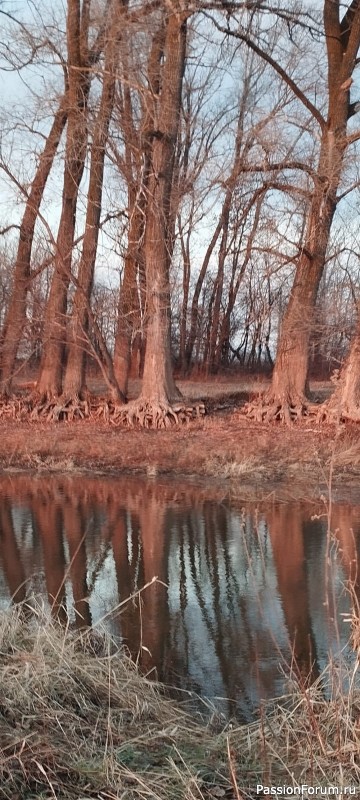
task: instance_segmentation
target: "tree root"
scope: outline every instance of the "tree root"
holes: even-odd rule
[[[120,407],[111,414],[110,421],[114,426],[141,427],[155,429],[165,429],[181,423],[186,423],[193,419],[202,417],[205,413],[205,406],[201,403],[194,406],[187,406],[178,404],[172,405],[166,402],[140,399],[130,403],[124,407]]]
[[[90,415],[91,405],[88,398],[82,399],[76,395],[72,397],[63,396],[50,398],[43,398],[34,402],[32,410],[30,414],[30,420],[34,421],[45,418],[45,420],[51,422],[56,421],[66,421],[70,422],[76,420],[88,418]]]
[[[125,407],[107,398],[101,398],[87,394],[83,398],[76,395],[72,397],[43,398],[35,403],[30,415],[30,420],[34,421],[44,418],[50,422],[66,421],[71,422],[77,420],[96,420],[106,422],[110,422],[112,417],[122,411]]]
[[[31,407],[27,401],[22,398],[17,398],[15,397],[11,398],[7,396],[2,396],[0,399],[0,420],[14,420],[23,421],[29,418],[29,414]]]
[[[74,396],[50,396],[33,393],[27,397],[14,398],[0,397],[0,419],[35,422],[44,420],[48,422],[70,422],[80,420],[94,420],[113,424],[114,426],[141,427],[157,429],[166,428],[201,417],[205,414],[205,406],[201,403],[190,406],[143,400],[135,401],[127,405],[123,405],[111,399],[105,398],[93,397],[88,394],[84,397]]]
[[[315,416],[319,406],[314,405],[304,397],[291,398],[290,396],[286,397],[281,397],[271,394],[267,394],[263,398],[259,398],[246,404],[242,411],[249,418],[257,422],[279,422],[289,426],[305,417]]]
[[[357,404],[341,403],[342,402],[335,403],[330,400],[322,404],[317,413],[316,420],[319,424],[333,424],[338,425],[342,423],[350,422],[359,423],[360,421],[360,408]]]

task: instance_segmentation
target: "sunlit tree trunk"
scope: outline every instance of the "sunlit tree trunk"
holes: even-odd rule
[[[185,62],[186,42],[186,22],[180,22],[176,14],[170,14],[167,21],[164,54],[165,61],[161,77],[161,87],[157,102],[158,110],[158,130],[150,132],[148,144],[150,161],[145,239],[146,295],[147,338],[142,391],[142,398],[156,405],[170,403],[178,396],[172,375],[170,345],[170,327],[169,244],[170,202],[176,142],[179,120],[182,80]]]
[[[128,210],[129,220],[127,249],[124,261],[124,269],[119,298],[117,327],[114,354],[114,369],[116,378],[123,394],[127,395],[129,379],[133,356],[135,361],[137,350],[141,344],[143,333],[140,293],[143,297],[146,282],[144,256],[144,238],[148,192],[149,171],[151,164],[151,154],[149,146],[149,136],[156,126],[155,112],[156,108],[156,100],[160,91],[160,80],[165,38],[165,25],[162,19],[152,39],[147,67],[147,75],[151,99],[143,104],[140,124],[137,126],[134,120],[133,102],[130,87],[130,70],[126,50],[122,53],[122,64],[124,75],[124,83],[120,111],[120,117],[125,147],[125,165],[128,190]]]
[[[85,369],[86,363],[86,350],[88,346],[89,312],[99,233],[104,171],[105,151],[108,135],[109,126],[114,104],[117,65],[120,36],[119,27],[124,0],[114,0],[109,16],[105,53],[103,84],[99,111],[94,124],[94,136],[91,151],[90,173],[85,231],[74,299],[74,305],[68,333],[68,356],[63,387],[65,398],[76,398],[86,391]],[[110,376],[113,397],[117,400],[122,399],[115,380]]]
[[[87,143],[87,110],[91,76],[88,51],[89,3],[84,0],[82,7],[79,0],[68,0],[67,25],[68,64],[67,125],[62,204],[62,208],[56,245],[54,272],[44,322],[44,343],[37,389],[40,396],[50,399],[61,394],[65,348],[67,297],[71,274],[72,252],[75,230],[76,209],[79,188],[84,169]]]
[[[142,248],[140,244],[144,230],[144,210],[137,205],[137,201],[133,204],[129,224],[127,252],[125,258],[123,278],[120,291],[117,328],[114,355],[114,371],[121,392],[126,396],[128,391],[128,381],[131,369],[132,351],[135,338],[141,335],[141,313],[139,301],[139,293],[141,286],[141,275],[144,269]]]
[[[358,318],[356,328],[352,339],[348,356],[341,370],[332,395],[330,399],[319,411],[319,418],[332,422],[338,422],[347,420],[360,421],[360,304],[358,304]]]
[[[158,416],[178,395],[172,373],[170,346],[170,296],[169,273],[170,262],[169,243],[171,232],[168,227],[171,223],[170,204],[176,140],[178,131],[182,82],[186,51],[186,21],[179,13],[169,13],[166,23],[166,30],[160,92],[156,100],[156,112],[153,119],[157,119],[157,129],[148,133],[148,145],[150,162],[144,250],[146,271],[146,322],[147,338],[142,391],[138,403],[147,405],[150,415],[154,410],[154,424]]]
[[[1,337],[1,392],[6,393],[10,390],[14,367],[18,349],[26,320],[26,301],[30,278],[31,254],[35,227],[47,181],[67,119],[67,104],[66,96],[61,99],[36,170],[31,186],[20,228],[18,247],[13,273],[12,291]]]
[[[300,416],[307,407],[306,396],[310,334],[313,326],[315,305],[319,285],[324,269],[332,222],[337,202],[337,195],[342,173],[345,152],[349,142],[346,132],[349,115],[349,89],[360,43],[360,5],[354,1],[340,21],[340,4],[338,0],[324,0],[324,25],[326,37],[328,64],[328,119],[323,119],[317,110],[313,109],[321,128],[321,143],[318,167],[313,177],[314,189],[309,209],[306,233],[301,255],[297,266],[289,303],[283,320],[270,393],[267,399],[271,408],[264,412],[265,419],[279,418],[287,422]]]
[[[332,189],[325,193],[323,186],[328,183],[326,176],[332,168],[332,153],[329,147],[329,135],[327,134],[323,148],[326,167],[323,174],[319,173],[316,178],[316,186],[310,211],[306,238],[302,254],[298,264],[289,302],[282,325],[271,389],[277,413],[282,414],[285,421],[290,421],[291,415],[300,416],[306,403],[305,397],[307,380],[309,340],[313,326],[315,305],[319,284],[323,273],[332,220],[336,206],[336,193],[340,176],[340,167],[343,157],[343,152],[339,152],[339,171],[336,179],[331,175]]]

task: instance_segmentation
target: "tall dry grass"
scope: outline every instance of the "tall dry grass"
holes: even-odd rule
[[[248,726],[228,725],[219,731],[211,720],[206,724],[166,697],[162,687],[142,677],[124,652],[118,649],[106,634],[72,632],[51,621],[39,608],[26,616],[24,607],[16,607],[0,614],[0,797],[9,800],[82,800],[86,798],[140,800],[203,800],[211,798],[253,798],[258,784],[281,786],[360,786],[360,694],[355,688],[354,674],[349,675],[349,692],[345,694],[335,686],[331,700],[324,700],[323,683],[332,680],[331,669],[311,689],[292,685],[290,695],[263,711],[258,721]],[[359,649],[360,627],[358,618],[352,620],[354,642]]]

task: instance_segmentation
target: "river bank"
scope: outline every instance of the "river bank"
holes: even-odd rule
[[[53,423],[41,422],[20,422],[9,419],[0,421],[0,469],[8,471],[23,470],[73,473],[77,471],[94,474],[141,474],[149,476],[196,477],[221,486],[221,491],[230,496],[240,494],[265,496],[271,492],[284,497],[319,497],[330,489],[340,496],[345,489],[352,494],[359,493],[360,463],[360,432],[357,425],[319,426],[311,419],[305,419],[289,428],[276,424],[261,424],[247,419],[240,411],[249,394],[266,387],[250,381],[239,390],[239,381],[184,382],[180,387],[190,402],[201,399],[209,412],[205,417],[171,429],[157,431],[115,427],[108,423],[91,420]],[[326,394],[328,385],[318,384],[313,387],[315,392]],[[131,391],[135,395],[140,387],[134,384]]]

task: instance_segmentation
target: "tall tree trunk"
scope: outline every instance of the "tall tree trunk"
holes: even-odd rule
[[[67,297],[71,274],[72,252],[74,240],[77,198],[85,163],[87,140],[87,109],[91,75],[87,45],[88,35],[88,2],[84,0],[82,10],[80,6],[80,0],[68,0],[67,28],[69,89],[67,96],[67,112],[68,118],[66,140],[62,208],[56,245],[54,272],[44,322],[44,341],[37,390],[41,397],[53,398],[61,394],[64,356],[65,352]]]
[[[323,273],[333,217],[336,208],[338,187],[341,179],[344,157],[348,142],[346,134],[349,115],[349,88],[360,42],[360,4],[355,0],[340,21],[340,3],[336,0],[324,0],[324,24],[326,37],[328,64],[328,89],[329,95],[327,120],[322,120],[321,115],[314,109],[321,124],[321,143],[318,167],[314,180],[315,185],[309,211],[304,246],[297,266],[289,303],[286,311],[281,330],[271,389],[265,400],[265,407],[255,408],[255,415],[260,418],[282,420],[288,423],[302,415],[307,408],[306,396],[310,337],[313,324],[315,305],[319,284]]]
[[[313,324],[316,299],[320,282],[324,269],[332,221],[336,207],[336,194],[339,183],[344,151],[343,137],[338,143],[336,149],[332,132],[326,131],[323,138],[319,169],[308,218],[307,230],[303,250],[297,266],[294,282],[281,329],[269,400],[273,407],[270,416],[281,419],[288,423],[294,417],[300,417],[306,408],[306,392],[308,372],[309,343]],[[337,158],[338,169],[334,169],[335,158]]]
[[[135,199],[130,217],[127,252],[125,258],[123,279],[120,290],[117,327],[114,355],[114,373],[121,391],[126,397],[128,390],[128,381],[130,372],[132,349],[135,337],[141,335],[141,312],[139,300],[139,294],[140,274],[144,272],[143,257],[141,242],[144,231],[144,210]]]
[[[118,29],[124,0],[114,0],[109,15],[106,43],[103,85],[99,111],[94,124],[94,136],[91,151],[90,174],[87,204],[85,231],[74,299],[74,305],[68,333],[68,356],[63,389],[66,398],[76,398],[86,390],[85,370],[86,360],[86,347],[88,339],[89,317],[88,310],[90,305],[99,233],[104,171],[105,151],[110,121],[114,104],[117,65],[120,34]],[[120,400],[120,394],[113,380],[113,396]]]
[[[141,398],[156,404],[168,404],[179,396],[172,375],[170,344],[170,327],[169,244],[170,201],[176,141],[178,129],[181,98],[181,88],[185,63],[186,45],[186,21],[180,21],[178,14],[170,14],[167,21],[162,85],[159,101],[159,130],[154,132],[151,143],[151,167],[149,181],[145,241],[147,338],[142,391]]]
[[[351,343],[349,354],[341,370],[335,385],[335,389],[329,401],[322,406],[319,412],[319,418],[331,422],[338,422],[349,420],[360,422],[360,304],[358,304],[358,316],[357,325]]]
[[[32,182],[20,228],[19,239],[13,277],[12,291],[1,337],[1,380],[0,389],[2,393],[8,393],[11,388],[11,384],[16,357],[26,319],[26,301],[30,278],[31,253],[35,227],[46,184],[67,119],[67,106],[66,95],[61,99],[42,153],[40,157],[36,173]]]
[[[190,369],[195,344],[198,333],[199,311],[199,305],[201,292],[212,254],[215,248],[222,229],[222,217],[220,217],[212,238],[209,244],[197,279],[191,304],[190,319],[190,327],[186,345],[186,361],[187,369]]]
[[[123,277],[119,297],[117,328],[115,341],[114,360],[115,375],[122,393],[127,396],[128,386],[133,351],[141,349],[142,329],[142,311],[139,292],[144,292],[146,282],[143,244],[145,227],[149,173],[151,162],[149,145],[149,136],[156,126],[155,116],[156,100],[160,90],[161,63],[164,50],[165,34],[165,25],[162,19],[152,40],[147,67],[149,88],[151,93],[151,101],[144,104],[140,126],[135,125],[132,97],[129,86],[130,80],[130,73],[126,49],[123,54],[122,61],[124,76],[124,85],[120,112],[121,126],[124,135],[126,175],[128,186],[128,205],[129,225],[127,251],[125,256]],[[144,150],[144,142],[148,143]]]
[[[154,98],[153,120],[158,122],[156,128],[148,132],[147,143],[150,168],[147,190],[147,204],[144,249],[146,273],[146,307],[147,339],[142,390],[141,395],[134,407],[129,408],[129,414],[146,424],[161,425],[171,411],[171,402],[179,396],[172,373],[170,346],[170,296],[169,273],[171,253],[172,218],[170,210],[170,204],[176,142],[179,123],[182,81],[185,63],[186,47],[186,16],[179,11],[175,13],[167,10],[164,56],[159,92]]]

